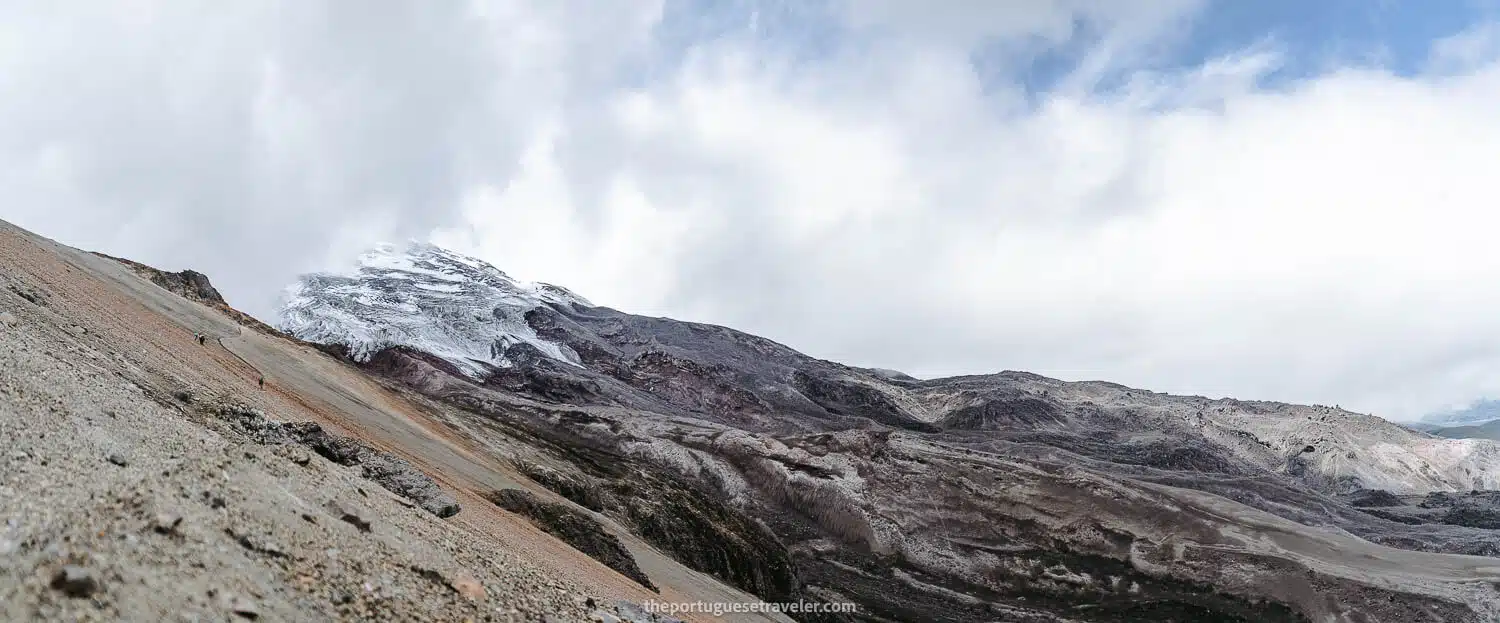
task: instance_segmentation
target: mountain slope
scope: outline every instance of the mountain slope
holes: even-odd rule
[[[1438,439],[1370,417],[1328,408],[1171,396],[1104,383],[1068,383],[1020,372],[926,380],[812,359],[777,343],[722,327],[629,315],[570,296],[494,296],[514,282],[480,287],[428,273],[394,274],[381,268],[346,277],[310,276],[299,285],[281,325],[295,336],[325,345],[386,382],[446,405],[449,424],[517,464],[530,480],[621,526],[681,562],[768,599],[855,600],[865,620],[1171,621],[1176,620],[1487,620],[1500,614],[1493,560],[1451,553],[1497,555],[1496,536],[1468,511],[1441,516],[1375,511],[1355,504],[1372,489],[1398,497],[1493,487],[1500,474],[1500,446],[1486,441]],[[457,265],[487,280],[502,272],[432,247],[413,247],[397,265]],[[406,329],[379,333],[398,309],[400,327],[440,326],[442,339]],[[380,300],[341,302],[351,292]],[[1482,498],[1462,502],[1483,516]],[[467,313],[456,328],[449,309]],[[448,283],[435,295],[430,278]]]
[[[174,274],[69,248],[0,221],[0,441],[8,448],[0,457],[0,516],[0,619],[9,620],[439,620],[598,620],[606,616],[645,621],[637,604],[651,599],[743,603],[753,598],[671,561],[622,530],[619,539],[662,592],[654,593],[485,499],[496,488],[532,485],[509,465],[448,431],[442,406],[382,385],[376,378],[226,309],[188,281],[153,276]],[[434,484],[462,509],[424,509],[410,499]],[[746,620],[787,621],[767,613]]]
[[[1285,473],[1319,489],[1337,493],[1369,487],[1403,493],[1500,488],[1500,444],[1435,438],[1372,416],[1323,407],[1172,396],[1105,383],[1067,383],[1021,372],[919,381],[813,359],[783,345],[722,327],[631,315],[600,307],[555,286],[519,284],[481,261],[427,245],[412,245],[403,251],[390,245],[364,257],[355,277],[311,275],[297,285],[282,314],[281,328],[303,340],[347,346],[353,359],[364,363],[381,350],[398,346],[437,357],[485,385],[523,393],[569,388],[571,402],[644,408],[764,433],[810,432],[879,426],[958,437],[1045,439],[1112,461],[1129,452],[1151,457],[1186,437],[1212,450],[1212,456],[1188,456],[1193,450],[1177,450],[1177,458],[1209,471]]]

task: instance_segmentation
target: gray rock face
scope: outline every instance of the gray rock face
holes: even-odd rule
[[[449,494],[444,491],[427,475],[414,467],[404,459],[380,452],[368,452],[361,457],[362,475],[390,491],[415,502],[422,508],[440,518],[447,518],[458,514],[462,508]]]
[[[1497,541],[1491,510],[1479,500],[1421,509],[1422,495],[1500,488],[1500,444],[1438,439],[1368,416],[1325,407],[1171,396],[1105,383],[1069,383],[1020,372],[929,380],[815,360],[769,340],[714,326],[635,316],[571,300],[504,302],[503,316],[525,318],[527,340],[506,342],[490,361],[451,359],[465,345],[431,353],[413,341],[354,358],[364,369],[447,404],[479,441],[513,449],[533,480],[577,504],[609,516],[681,562],[772,601],[855,600],[866,620],[983,621],[1356,621],[1485,621],[1500,617],[1500,596],[1486,562],[1437,553],[1491,554]],[[384,279],[379,285],[387,306],[408,305],[420,317],[431,296],[419,281]],[[333,331],[340,313],[301,320],[326,335],[360,334],[381,318],[359,317],[357,332]],[[367,344],[329,344],[330,353],[353,353]]]
[[[440,518],[450,517],[460,512],[461,506],[430,477],[403,459],[375,449],[355,439],[330,433],[314,422],[298,422],[278,423],[270,420],[257,410],[233,403],[215,402],[203,408],[228,422],[236,429],[262,444],[301,444],[334,463],[345,466],[360,465],[363,476],[388,490],[412,501]]]

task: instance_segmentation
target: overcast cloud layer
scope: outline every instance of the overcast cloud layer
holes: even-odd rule
[[[1021,368],[1069,379],[1098,378],[1164,391],[1333,404],[1402,419],[1500,394],[1500,261],[1494,249],[1500,193],[1500,27],[1480,22],[1435,42],[1415,73],[1340,57],[1294,58],[1273,37],[1191,63],[1173,56],[1205,8],[1193,1],[913,2],[576,2],[72,3],[0,3],[0,216],[48,236],[169,268],[207,271],[236,306],[267,318],[283,288],[301,272],[339,268],[376,241],[422,237],[480,256],[519,277],[563,284],[596,302],[633,312],[721,323],[776,339],[816,356],[934,376]]]

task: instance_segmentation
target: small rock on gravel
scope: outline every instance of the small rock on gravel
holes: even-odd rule
[[[123,467],[128,465],[129,461],[123,454],[117,453],[111,453],[108,457],[109,462],[115,465]]]
[[[350,505],[335,501],[330,501],[325,504],[325,510],[335,517],[354,526],[363,532],[370,532],[372,528],[372,523],[367,514],[362,512]]]
[[[76,565],[67,565],[60,569],[52,578],[51,587],[62,592],[69,597],[82,598],[91,596],[100,589],[100,583],[90,570]]]
[[[153,530],[161,534],[169,534],[175,532],[183,519],[180,515],[169,513],[163,513],[157,515],[153,523]]]
[[[487,595],[484,587],[480,581],[469,575],[465,574],[461,574],[453,578],[451,586],[458,594],[466,599],[473,600],[478,600],[482,599]]]
[[[260,612],[258,607],[255,602],[245,597],[233,594],[225,593],[221,598],[224,608],[235,615],[242,618],[254,620],[260,618]]]
[[[19,321],[16,316],[9,312],[0,312],[0,326],[13,327],[17,325]]]

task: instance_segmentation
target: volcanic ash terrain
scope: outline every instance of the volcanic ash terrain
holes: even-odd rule
[[[291,287],[274,329],[233,310],[204,278],[76,251],[6,225],[1,231],[0,432],[16,448],[0,502],[9,519],[0,603],[10,617],[256,616],[279,620],[557,616],[566,619],[650,619],[641,606],[653,602],[857,603],[854,613],[734,614],[734,620],[877,621],[1492,621],[1500,618],[1500,443],[1445,439],[1335,408],[1166,395],[1102,382],[1069,383],[1021,372],[927,380],[813,359],[772,341],[722,327],[621,313],[556,286],[520,282],[482,261],[423,244],[382,246],[364,255],[353,273],[308,275]]]

